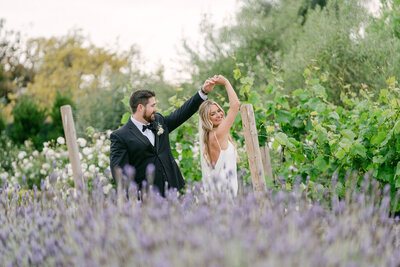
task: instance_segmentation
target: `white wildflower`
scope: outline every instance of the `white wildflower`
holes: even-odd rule
[[[27,154],[25,151],[21,151],[20,153],[19,151],[18,157],[19,159],[23,159]]]
[[[86,169],[88,168],[88,165],[85,163],[82,163],[81,166],[81,168],[83,172],[87,170]]]
[[[94,164],[91,164],[89,167],[89,171],[93,173],[95,172],[96,168]]]
[[[59,145],[64,145],[65,143],[65,139],[62,137],[58,137],[57,139],[57,143],[61,144]]]
[[[78,138],[77,140],[77,144],[78,143],[80,147],[85,147],[87,143],[87,141],[86,140],[82,138]]]
[[[32,156],[36,157],[37,155],[38,157],[39,153],[36,149],[34,152],[33,150]]]
[[[50,164],[46,162],[46,164],[45,162],[42,166],[43,169],[50,169]]]
[[[103,192],[106,194],[108,194],[111,189],[112,189],[112,185],[111,184],[107,184],[109,185],[103,186]]]
[[[101,167],[105,167],[105,162],[101,159],[99,159],[98,165]]]
[[[92,149],[88,147],[84,147],[82,151],[84,155],[89,155],[92,151]]]
[[[48,149],[46,154],[49,156],[54,156],[55,155],[55,151],[52,149]]]

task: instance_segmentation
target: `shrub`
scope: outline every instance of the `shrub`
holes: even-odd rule
[[[63,95],[59,92],[58,91],[49,115],[52,121],[49,125],[49,131],[46,135],[46,140],[50,140],[52,139],[54,140],[61,136],[64,136],[63,123],[62,124],[61,109],[60,111],[61,106],[66,105],[70,105],[74,115],[76,110],[75,105],[70,94],[67,94]]]
[[[39,107],[36,103],[31,100],[26,96],[23,96],[17,103],[13,110],[14,122],[10,130],[10,137],[15,143],[19,144],[23,144],[24,141],[30,139],[33,143],[36,148],[41,148],[43,144],[44,138],[43,134],[44,124],[46,116],[46,110]]]

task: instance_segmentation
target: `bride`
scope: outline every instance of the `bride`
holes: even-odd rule
[[[202,179],[205,193],[212,196],[223,191],[228,192],[236,196],[238,189],[236,162],[236,149],[229,133],[240,107],[240,102],[236,94],[229,81],[221,75],[216,75],[210,79],[213,83],[224,85],[228,95],[230,108],[226,116],[221,106],[211,100],[204,101],[199,108],[200,123],[199,123],[201,163],[202,167]]]

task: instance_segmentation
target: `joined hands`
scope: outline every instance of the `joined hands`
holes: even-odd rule
[[[215,75],[211,78],[209,78],[204,82],[203,87],[202,87],[205,92],[208,93],[212,91],[215,85],[216,84],[227,85],[227,83],[229,83],[228,79],[221,75]]]

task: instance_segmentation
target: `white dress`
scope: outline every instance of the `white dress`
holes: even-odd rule
[[[202,165],[202,178],[204,190],[206,195],[215,196],[215,194],[219,194],[225,192],[231,195],[236,196],[238,191],[237,168],[236,161],[236,150],[233,144],[228,140],[228,149],[222,150],[214,131],[214,135],[217,141],[220,151],[220,155],[213,169],[206,160]]]

